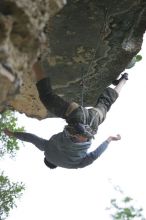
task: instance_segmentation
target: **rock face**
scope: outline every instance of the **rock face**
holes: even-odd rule
[[[115,0],[68,0],[66,5],[63,0],[7,0],[1,0],[0,3],[0,95],[0,112],[7,108],[11,108],[24,113],[31,117],[44,118],[48,116],[48,113],[40,102],[38,96],[33,78],[31,72],[31,67],[36,58],[41,52],[43,43],[47,36],[47,47],[43,53],[44,60],[43,64],[45,68],[52,80],[53,87],[58,94],[69,100],[74,100],[81,103],[83,94],[85,105],[94,105],[98,96],[125,68],[134,56],[138,53],[141,48],[143,37],[146,27],[146,0],[129,0],[125,1]]]
[[[30,77],[32,64],[36,58],[40,53],[40,45],[44,40],[45,36],[43,30],[50,17],[63,7],[64,2],[61,0],[34,0],[1,0],[0,3],[0,92],[0,111],[10,107],[18,111],[23,112],[30,116],[39,117],[43,118],[45,114],[46,116],[46,111],[39,101],[32,77]]]

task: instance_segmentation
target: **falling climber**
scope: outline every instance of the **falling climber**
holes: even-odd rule
[[[56,94],[52,90],[50,77],[46,77],[45,70],[41,67],[41,62],[37,61],[33,66],[33,71],[35,75],[36,81],[36,85],[39,95],[41,101],[48,110],[55,115],[62,118],[66,120],[67,124],[64,128],[62,132],[54,135],[48,140],[39,137],[33,134],[24,132],[13,132],[5,129],[5,134],[14,137],[23,141],[29,142],[35,145],[39,150],[44,151],[45,156],[44,161],[47,166],[51,168],[61,167],[65,168],[72,169],[82,168],[91,164],[106,150],[108,146],[111,141],[116,141],[121,139],[120,135],[113,136],[109,136],[106,140],[93,151],[89,153],[88,152],[95,134],[97,133],[98,127],[105,119],[107,113],[111,107],[118,97],[121,90],[125,84],[128,79],[128,74],[124,73],[120,78],[113,82],[115,88],[108,87],[104,91],[100,96],[97,94],[98,98],[97,102],[95,106],[89,109],[80,105],[75,102],[70,102],[66,101]]]

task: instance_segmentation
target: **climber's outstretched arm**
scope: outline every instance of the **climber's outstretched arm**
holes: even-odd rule
[[[121,139],[121,137],[119,134],[116,136],[110,136],[100,145],[93,151],[87,154],[85,158],[82,161],[79,167],[80,168],[82,168],[89,165],[95,161],[107,148],[110,142],[113,141],[117,141]]]
[[[13,132],[7,129],[6,130],[5,128],[4,133],[10,137],[14,137],[20,140],[34,144],[39,150],[44,151],[45,145],[46,147],[47,140],[46,140],[35,135],[30,133],[22,132]]]

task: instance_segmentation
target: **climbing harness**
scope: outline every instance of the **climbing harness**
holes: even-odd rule
[[[83,107],[81,105],[81,107],[83,114],[84,119],[83,123],[85,127],[85,129],[88,135],[92,137],[90,138],[94,138],[94,136],[96,132],[92,127],[94,121],[96,117],[98,112],[96,112],[96,113],[88,125],[88,122],[89,114],[88,110],[87,110]]]
[[[68,132],[70,136],[81,135],[89,139],[95,138],[94,137],[95,133],[96,135],[97,130],[96,126],[94,129],[93,123],[98,113],[98,112],[95,113],[91,119],[88,111],[89,110],[81,106],[79,107],[82,112],[81,111],[82,116],[83,116],[81,120],[77,121],[76,120],[71,122],[67,125],[65,127]],[[75,116],[74,118],[76,119]]]

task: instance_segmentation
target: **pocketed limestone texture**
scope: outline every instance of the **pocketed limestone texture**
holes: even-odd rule
[[[40,118],[44,117],[47,113],[45,109],[41,104],[38,98],[37,92],[32,79],[31,72],[31,68],[33,63],[36,59],[39,54],[40,54],[41,46],[45,39],[44,28],[48,21],[50,17],[57,13],[57,11],[63,7],[64,3],[62,0],[34,0],[1,0],[0,3],[0,110],[1,112],[8,108],[14,109],[20,112],[23,112],[30,116],[32,116]]]

